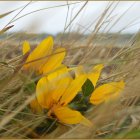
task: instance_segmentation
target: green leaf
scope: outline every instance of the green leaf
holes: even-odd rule
[[[81,100],[83,96],[82,92],[79,92],[71,102],[77,102],[81,101]]]
[[[86,97],[90,95],[92,94],[90,93],[92,93],[94,89],[94,85],[92,83],[88,78],[82,87],[82,91],[84,96]]]
[[[69,104],[69,107],[72,109],[82,112],[86,111],[88,108],[88,106],[84,104],[80,103],[73,103]]]

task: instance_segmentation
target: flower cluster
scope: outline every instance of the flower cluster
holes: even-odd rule
[[[53,38],[49,36],[45,39],[32,51],[30,47],[29,42],[25,41],[23,45],[23,55],[27,55],[26,61],[22,68],[23,70],[28,71],[32,71],[43,76],[37,81],[36,88],[36,97],[30,104],[31,109],[35,112],[42,112],[43,110],[47,110],[47,116],[51,118],[56,118],[59,122],[67,124],[76,124],[81,123],[90,127],[93,124],[87,119],[86,119],[80,111],[74,107],[72,108],[71,106],[78,94],[82,98],[77,102],[81,105],[85,105],[90,104],[97,105],[106,102],[115,98],[119,97],[120,94],[124,87],[124,81],[106,83],[99,86],[96,85],[100,77],[101,72],[104,66],[101,64],[94,66],[91,70],[87,72],[82,65],[73,68],[69,68],[62,63],[66,54],[65,48],[59,47],[54,50],[53,47]],[[71,73],[71,71],[74,71],[74,77]]]

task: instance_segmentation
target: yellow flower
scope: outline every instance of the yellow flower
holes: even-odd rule
[[[96,88],[93,92],[90,98],[90,102],[95,105],[97,105],[105,101],[111,100],[116,98],[120,96],[120,92],[124,89],[124,82],[122,81],[118,82],[112,82],[105,84],[102,85]]]
[[[36,91],[36,95],[38,103],[40,104],[42,108],[44,108],[48,109],[48,116],[52,116],[53,115],[61,122],[67,124],[73,124],[82,123],[82,124],[90,126],[91,124],[91,122],[84,117],[81,113],[75,110],[69,108],[68,105],[73,99],[77,94],[81,87],[84,83],[86,79],[86,77],[85,75],[81,75],[75,79],[72,79],[70,75],[69,76],[64,74],[65,75],[60,75],[56,77],[58,78],[52,78],[44,77],[39,80],[37,84]]]
[[[53,38],[50,36],[46,38],[31,52],[30,51],[30,46],[29,42],[25,41],[23,44],[23,48],[22,50],[24,55],[28,52],[30,52],[23,67],[24,71],[25,70],[35,71],[41,74],[43,73],[44,74],[56,69],[58,67],[61,65],[66,53],[66,52],[65,48],[60,47],[53,51]]]
[[[112,82],[105,84],[102,85],[96,88],[96,85],[101,73],[102,68],[103,70],[103,65],[101,64],[97,65],[96,65],[91,71],[87,73],[85,72],[83,67],[81,66],[78,67],[76,71],[76,76],[78,76],[82,74],[86,74],[88,79],[93,83],[94,87],[95,88],[90,97],[90,103],[95,104],[93,105],[97,105],[105,101],[119,97],[120,93],[124,88],[124,81],[116,82]]]

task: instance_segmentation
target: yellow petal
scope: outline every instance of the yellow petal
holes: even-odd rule
[[[51,92],[53,100],[57,103],[60,99],[61,97],[64,93],[68,87],[72,80],[72,78],[70,77],[61,77],[57,79],[52,81],[52,83],[54,86],[52,93]]]
[[[41,113],[42,112],[42,108],[38,102],[36,98],[30,102],[30,106],[33,112],[36,113]]]
[[[47,79],[48,78],[44,77],[40,79],[37,84],[36,89],[36,96],[39,103],[43,108],[48,108],[46,109],[50,108],[53,103],[53,98],[52,100],[51,93],[50,84]]]
[[[73,98],[78,94],[78,90],[79,92],[82,86],[86,80],[86,75],[82,75],[78,77],[74,80],[73,80],[63,95],[60,101],[61,104],[66,105],[73,100]]]
[[[68,74],[68,69],[65,65],[61,64],[56,70],[52,72],[48,75],[47,76],[48,80],[50,81],[55,78],[59,76],[60,75],[64,74]]]
[[[85,74],[85,73],[84,69],[82,65],[79,65],[79,66],[75,68],[75,76],[77,77],[83,74]]]
[[[24,41],[22,49],[23,56],[24,55],[28,52],[30,51],[30,45],[28,41]]]
[[[91,122],[88,120],[83,116],[82,116],[80,112],[73,110],[67,107],[59,107],[54,109],[54,113],[60,122],[67,124],[76,124],[81,123],[87,126],[91,126]]]
[[[49,37],[45,39],[31,52],[31,53],[28,57],[26,61],[26,63],[28,64],[25,64],[23,68],[26,69],[30,69],[36,71],[37,71],[44,65],[47,60],[47,57],[45,56],[50,55],[51,52],[53,47],[53,38],[51,37]],[[46,57],[46,58],[42,58],[42,57]],[[29,62],[31,63],[27,63],[28,62]],[[33,61],[31,62],[29,61]],[[39,60],[36,60],[37,59]]]
[[[92,82],[94,86],[95,87],[98,80],[100,76],[101,70],[103,69],[103,65],[102,64],[98,64],[100,65],[95,66],[91,72],[89,74],[88,72],[88,77]]]
[[[61,97],[64,93],[67,88],[72,80],[73,79],[69,76],[64,76],[58,75],[60,76],[53,78],[55,79],[48,80],[47,76],[42,78],[38,81],[36,89],[36,93],[37,99],[40,105],[45,108],[49,109],[54,103],[58,103],[58,101],[59,101]]]
[[[48,59],[46,63],[44,65],[41,70],[43,72],[40,72],[44,74],[56,69],[56,68],[60,66],[65,56],[66,52],[65,48],[57,48],[51,55]]]
[[[124,88],[124,82],[122,81],[118,82],[112,82],[107,84],[101,85],[102,86],[96,88],[92,94],[90,98],[90,102],[93,104],[97,105],[103,102],[108,99],[112,99],[113,96],[114,98],[115,93],[117,96],[119,92],[120,93]]]

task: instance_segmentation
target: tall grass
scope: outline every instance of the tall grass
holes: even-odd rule
[[[101,104],[100,106],[94,107],[87,111],[85,115],[88,118],[93,122],[94,126],[91,129],[81,125],[72,125],[56,124],[55,122],[47,126],[46,120],[46,116],[42,114],[34,114],[29,108],[29,103],[34,97],[35,91],[25,93],[25,86],[31,82],[31,75],[23,75],[18,68],[23,62],[23,57],[21,54],[21,49],[22,41],[18,43],[14,39],[18,38],[15,33],[6,36],[0,43],[1,52],[0,53],[1,58],[0,59],[0,137],[3,138],[71,138],[140,138],[139,132],[140,130],[139,126],[140,118],[139,116],[140,112],[140,99],[139,95],[140,89],[139,85],[140,81],[140,72],[139,74],[140,66],[140,34],[139,32],[132,36],[126,44],[122,44],[122,47],[117,47],[116,41],[121,35],[121,30],[113,36],[113,40],[108,40],[100,46],[96,45],[97,40],[102,41],[104,37],[106,37],[111,29],[123,16],[122,15],[114,20],[114,24],[106,31],[112,19],[112,15],[111,15],[119,3],[108,2],[107,6],[101,15],[96,20],[96,25],[91,31],[91,27],[94,23],[87,27],[83,27],[83,30],[79,30],[74,34],[79,35],[83,35],[90,27],[90,34],[81,39],[81,37],[77,39],[70,37],[74,35],[70,29],[67,36],[66,31],[71,28],[71,25],[84,9],[89,1],[86,1],[70,21],[66,20],[64,32],[55,38],[57,40],[55,46],[61,45],[67,49],[67,55],[64,62],[66,65],[70,66],[82,64],[89,68],[96,64],[101,63],[105,64],[105,66],[99,84],[111,81],[117,81],[123,79],[125,80],[126,86],[119,100],[106,104]],[[12,24],[16,25],[16,21],[23,17],[38,11],[50,9],[48,8],[38,9],[22,16],[17,17],[31,2],[22,7],[20,7],[20,12],[0,31],[0,35],[2,35],[10,29]],[[102,36],[99,32],[104,23],[109,20],[109,24],[104,29],[106,32]],[[80,2],[74,2],[72,3],[68,3],[55,7],[68,6],[67,17],[70,13],[69,6]],[[5,16],[9,15],[14,11],[11,11],[0,15],[0,18],[4,18]],[[32,47],[37,43],[34,41]],[[82,40],[84,44],[79,44]],[[124,12],[124,14],[129,10],[129,9]],[[49,8],[55,8],[54,6]]]

